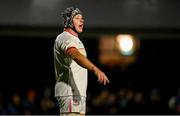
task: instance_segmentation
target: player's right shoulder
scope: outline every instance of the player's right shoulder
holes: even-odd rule
[[[65,41],[69,39],[71,39],[71,37],[68,33],[64,31],[65,32],[63,32],[57,36],[56,41],[60,41],[58,40],[62,41]]]

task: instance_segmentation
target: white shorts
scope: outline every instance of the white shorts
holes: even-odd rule
[[[74,113],[85,114],[86,110],[86,97],[78,96],[63,96],[59,97],[56,97],[57,101],[58,100],[60,111],[61,114],[66,113]]]

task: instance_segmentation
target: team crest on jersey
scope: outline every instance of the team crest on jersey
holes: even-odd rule
[[[79,99],[78,98],[74,98],[73,101],[73,105],[79,105]]]

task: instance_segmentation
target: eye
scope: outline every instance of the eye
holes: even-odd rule
[[[75,18],[73,19],[77,19],[77,20],[81,18]]]

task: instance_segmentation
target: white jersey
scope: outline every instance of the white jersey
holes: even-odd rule
[[[64,32],[58,35],[55,41],[54,46],[54,55],[55,73],[56,78],[55,93],[55,97],[62,96],[69,96],[73,95],[82,96],[86,97],[87,81],[87,69],[84,68],[79,65],[71,58],[65,54],[68,48],[74,47],[78,49],[80,53],[82,53],[85,57],[86,55],[86,51],[83,44],[79,39],[80,38],[76,37],[68,32],[64,31]]]

